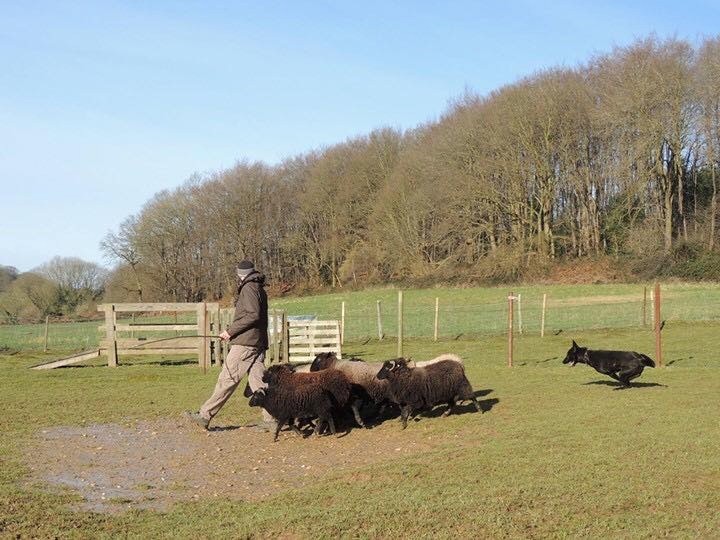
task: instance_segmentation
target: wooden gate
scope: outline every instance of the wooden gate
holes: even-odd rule
[[[210,365],[212,352],[219,350],[219,339],[214,336],[219,333],[218,326],[211,324],[211,313],[216,313],[219,308],[218,303],[124,303],[99,305],[97,310],[105,313],[105,324],[98,329],[105,332],[105,339],[100,342],[100,354],[108,354],[108,366],[117,366],[119,354],[144,355],[197,354],[199,367],[206,368]],[[149,322],[136,322],[134,316],[139,313],[163,314],[172,313],[191,313],[195,315],[195,322],[159,322],[150,320]],[[195,335],[180,336],[178,332],[195,332]],[[153,333],[153,336],[137,336],[144,333]],[[118,322],[118,314],[126,320]],[[168,332],[173,332],[175,336],[167,336]]]
[[[308,362],[313,360],[318,353],[327,352],[335,352],[340,359],[341,355],[341,337],[339,321],[292,321],[288,321],[289,362]]]

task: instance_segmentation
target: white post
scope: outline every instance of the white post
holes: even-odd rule
[[[341,314],[340,335],[340,339],[341,345],[344,344],[345,321],[345,301],[341,301]]]
[[[522,312],[521,294],[519,292],[517,296],[518,314],[518,322],[519,334],[522,335],[523,333]]]
[[[545,292],[543,295],[542,307],[541,318],[541,337],[544,337],[545,328],[545,324],[546,306],[547,295]]]
[[[377,299],[376,304],[377,317],[378,339],[382,340],[384,336],[383,335],[382,323],[381,310],[381,301]]]
[[[438,336],[439,314],[439,297],[436,297],[435,300],[434,324],[434,341],[436,342],[438,340]]]
[[[398,307],[397,338],[397,356],[402,358],[403,354],[403,291],[399,289],[398,294]]]

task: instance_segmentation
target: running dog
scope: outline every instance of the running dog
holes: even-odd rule
[[[584,363],[592,367],[601,374],[607,375],[619,382],[625,388],[630,387],[630,381],[640,376],[645,367],[655,367],[655,362],[646,355],[631,351],[618,351],[590,350],[584,347],[579,347],[573,339],[572,345],[562,363],[573,366],[577,363]]]

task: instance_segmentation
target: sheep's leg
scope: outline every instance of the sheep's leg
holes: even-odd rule
[[[472,401],[478,413],[479,412],[484,413],[484,411],[480,405],[470,384],[468,383],[466,389],[465,387],[463,399],[470,400]]]
[[[327,419],[332,435],[336,435],[336,430],[333,417],[331,416],[333,415],[329,415]]]
[[[278,439],[279,433],[282,427],[286,422],[288,420],[284,419],[278,419],[276,425],[273,442],[276,442]]]
[[[387,406],[387,405],[384,401],[380,406],[378,411],[377,414],[378,417],[382,417],[385,413]]]
[[[404,430],[407,426],[407,422],[411,412],[412,412],[412,408],[409,406],[405,406],[401,407],[401,422]]]
[[[365,428],[366,426],[363,421],[359,411],[358,401],[355,401],[351,403],[351,408],[353,412],[356,421],[360,427]]]
[[[293,431],[293,432],[302,437],[304,436],[302,432],[297,425],[299,421],[298,419],[294,419],[292,420],[294,421],[290,422],[290,426]]]
[[[448,409],[441,415],[444,417],[445,417],[451,414],[452,410],[455,405],[455,399],[450,399],[452,400],[448,400],[447,405],[448,403]]]

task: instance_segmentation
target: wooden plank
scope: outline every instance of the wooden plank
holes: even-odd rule
[[[108,363],[108,367],[117,367],[117,348],[116,344],[115,321],[116,323],[115,316],[114,307],[112,304],[108,305],[106,304],[105,314],[106,338],[110,345],[107,349]]]
[[[198,333],[204,333],[203,330],[206,326],[206,315],[207,313],[204,304],[201,303],[196,305],[196,310]],[[206,348],[206,338],[202,338],[198,345],[197,352],[198,350],[198,363],[199,367],[205,370],[207,365],[205,356]]]
[[[99,357],[101,354],[100,348],[95,350],[82,352],[48,363],[34,366],[30,369],[39,370],[45,370],[52,369],[85,361],[90,359]]]
[[[210,316],[211,312],[208,308],[208,303],[203,301],[204,315],[204,322],[202,334],[203,334],[203,341],[205,350],[204,355],[204,364],[207,369],[211,366],[211,340],[208,336],[210,335]]]
[[[338,324],[337,321],[289,321],[289,325],[291,328],[298,327],[306,327],[327,326],[333,326]]]
[[[296,347],[308,346],[309,347],[313,345],[320,346],[333,346],[337,347],[339,343],[338,339],[328,340],[319,340],[305,339],[303,340],[291,340],[289,344],[291,348]]]
[[[305,353],[311,354],[313,355],[320,352],[337,352],[337,347],[333,345],[329,345],[327,346],[303,347],[290,347],[290,352],[291,358],[294,354]]]
[[[132,331],[136,332],[151,331],[181,331],[185,330],[189,331],[200,330],[197,324],[138,324],[133,325],[125,324],[116,325],[116,331]]]
[[[294,330],[289,332],[290,338],[308,336],[312,335],[317,336],[327,336],[340,335],[339,331],[333,328],[332,329],[322,330],[308,330],[300,331]]]
[[[283,361],[288,362],[290,361],[289,348],[289,335],[287,329],[288,328],[287,321],[287,313],[284,309],[282,312],[281,320],[282,342],[281,340],[282,355]]]
[[[116,340],[117,347],[125,349],[130,348],[154,349],[171,348],[198,348],[198,340],[202,339],[197,336],[187,336],[185,337],[179,336],[168,339],[156,340],[151,339],[147,340],[135,339],[129,338]],[[100,348],[108,348],[108,340],[101,340],[99,344]]]
[[[190,357],[196,357],[198,349],[196,346],[191,348],[183,348],[161,349],[119,349],[117,352],[131,356],[138,355],[153,355],[157,356],[181,354]]]
[[[192,312],[197,310],[198,303],[120,303],[114,304],[116,312],[171,312],[175,311],[186,312]],[[104,304],[97,307],[99,311],[103,311],[105,306],[110,304]]]
[[[183,330],[193,331],[197,330],[197,325],[193,323],[183,324],[184,323],[179,324],[169,323],[165,324],[161,323],[148,323],[146,324],[140,323],[134,324],[122,324],[116,325],[116,331],[123,331],[139,332],[148,331],[185,331]],[[98,330],[103,331],[107,328],[104,324],[98,327]]]

